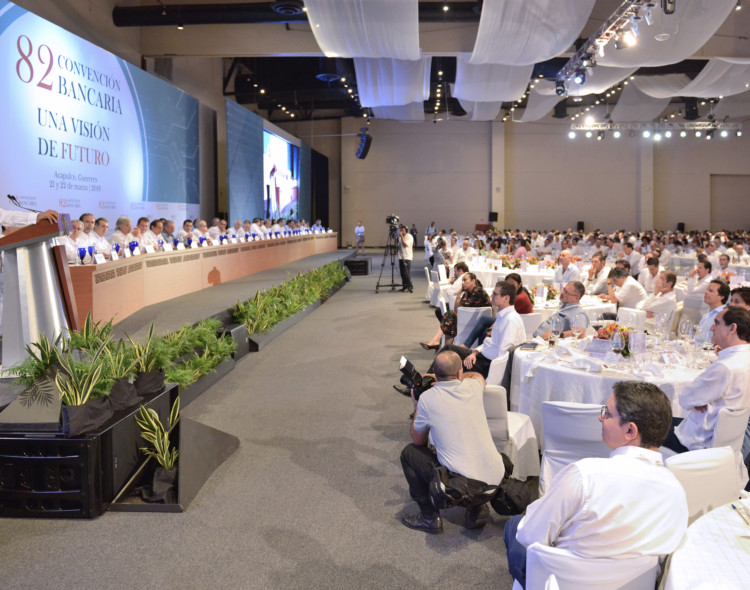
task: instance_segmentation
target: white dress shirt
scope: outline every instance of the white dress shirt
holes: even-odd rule
[[[614,292],[619,304],[619,308],[636,308],[638,303],[648,298],[646,292],[643,288],[632,276],[628,276],[621,287],[614,287]]]
[[[636,305],[636,309],[641,309],[647,312],[652,312],[655,316],[660,315],[670,315],[675,311],[677,303],[674,290],[667,293],[651,294],[648,298]]]
[[[609,458],[586,458],[566,466],[553,481],[550,491],[527,507],[526,514],[519,524],[516,539],[527,547],[535,542],[568,550],[582,557],[591,558],[607,557],[617,559],[648,555],[667,555],[678,546],[687,527],[688,511],[684,489],[672,473],[664,466],[662,458],[658,452],[634,446],[623,446],[611,451]]]
[[[120,252],[122,252],[129,247],[129,243],[133,241],[139,242],[140,241],[131,234],[133,233],[123,234],[119,229],[114,231],[111,235],[109,239],[110,244],[119,244],[120,248]]]
[[[95,248],[98,253],[102,253],[106,257],[110,256],[111,250],[111,246],[107,239],[98,235],[94,232],[92,232],[92,236]]]
[[[475,350],[476,350],[489,360],[493,360],[512,348],[521,344],[525,341],[526,337],[523,321],[512,305],[498,312],[497,317],[493,325],[490,338],[486,338]]]
[[[663,266],[658,266],[657,274],[652,276],[649,270],[650,267],[646,266],[642,272],[641,271],[638,277],[638,281],[643,287],[648,294],[653,293],[654,283],[659,273],[665,270]]]
[[[571,262],[564,271],[561,265],[556,268],[553,281],[555,283],[566,284],[572,281],[580,281],[581,279],[580,273],[577,267]]]
[[[596,274],[593,279],[586,279],[585,285],[586,287],[586,293],[590,295],[606,294],[608,292],[606,282],[611,269],[606,264],[599,273]]]
[[[712,335],[711,328],[717,315],[723,310],[725,309],[726,305],[722,304],[713,309],[711,309],[702,316],[699,325],[700,329],[699,342],[710,343],[712,340]]]
[[[158,251],[159,247],[158,240],[163,239],[160,234],[157,236],[154,232],[149,229],[143,235],[140,244],[142,250],[144,250],[147,245],[153,246],[155,251]]]
[[[726,348],[718,352],[718,358],[681,392],[678,399],[680,406],[689,411],[686,417],[675,429],[675,434],[682,444],[691,450],[711,447],[713,442],[713,434],[719,411],[723,406],[732,409],[750,407],[750,344],[743,344]],[[693,409],[707,405],[707,410],[703,412]]]

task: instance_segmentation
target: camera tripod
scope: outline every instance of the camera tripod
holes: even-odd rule
[[[395,259],[398,252],[398,226],[391,224],[389,230],[387,241],[385,248],[379,276],[375,292],[378,293],[381,286],[386,287],[390,286],[392,292],[398,287],[402,287],[401,283],[395,283]],[[391,284],[381,284],[381,280],[386,263],[386,259],[390,256],[391,274]]]

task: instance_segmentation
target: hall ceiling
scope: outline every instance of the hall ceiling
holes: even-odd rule
[[[372,111],[361,108],[358,99],[353,59],[325,58],[316,42],[304,12],[297,14],[293,2],[210,2],[198,0],[183,0],[179,3],[137,0],[119,0],[113,11],[113,21],[117,26],[140,27],[144,57],[207,56],[224,58],[224,93],[242,104],[265,111],[270,120],[288,120],[292,111],[298,119],[359,116]],[[431,87],[455,80],[457,54],[472,52],[480,18],[481,2],[468,0],[455,2],[419,2],[419,40],[423,55],[432,56]],[[686,60],[656,68],[639,68],[637,76],[683,73],[694,79],[708,59],[715,56],[750,58],[750,10],[749,6],[744,10],[732,13],[699,53]],[[532,77],[552,80],[576,49],[622,4],[622,0],[597,0],[577,42],[560,56],[534,65]],[[589,95],[580,100],[569,97],[564,104],[571,108],[592,105],[601,96]],[[449,96],[441,108],[456,116],[466,114],[457,100]],[[436,94],[432,90],[423,107],[427,117],[433,116]],[[502,115],[515,103],[503,103]],[[558,115],[565,111],[559,104]],[[677,96],[672,103],[683,101]]]

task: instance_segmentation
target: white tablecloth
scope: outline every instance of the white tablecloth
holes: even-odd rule
[[[523,283],[530,291],[535,287],[545,281],[550,284],[554,277],[554,268],[547,268],[543,271],[539,271],[537,265],[529,265],[524,273],[519,269],[498,268],[498,270],[483,268],[470,269],[481,282],[483,286],[491,291],[494,287],[497,281],[503,279],[509,274],[514,272],[520,275]]]
[[[666,579],[665,590],[703,589],[708,590],[744,590],[750,586],[750,528],[728,504],[712,511],[695,521],[689,528],[681,546],[672,554]],[[744,500],[743,504],[750,508],[750,500]]]
[[[678,395],[701,371],[680,366],[670,367],[659,365],[664,375],[657,377],[649,375],[645,378],[635,375],[629,367],[616,370],[606,369],[600,372],[590,372],[569,367],[569,362],[553,361],[551,351],[529,351],[517,349],[514,354],[511,378],[511,411],[519,412],[527,415],[531,418],[541,448],[543,448],[543,435],[541,405],[545,401],[563,401],[587,403],[604,405],[612,391],[612,387],[615,382],[626,380],[643,380],[658,385],[671,400],[673,416],[683,416],[683,411],[677,402]],[[575,351],[573,358],[589,358],[588,355]]]
[[[596,313],[616,313],[616,305],[612,303],[603,301],[597,297],[588,296],[584,296],[580,302],[583,311],[591,321]],[[549,301],[539,305],[534,305],[534,312],[541,312],[542,315],[540,324],[559,310],[559,300],[554,301]]]

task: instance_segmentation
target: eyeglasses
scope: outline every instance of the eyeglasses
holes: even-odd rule
[[[614,416],[608,409],[606,405],[602,405],[604,406],[601,406],[600,414],[600,418],[602,419],[609,418],[618,418],[622,420],[626,420],[626,416],[624,415]]]

